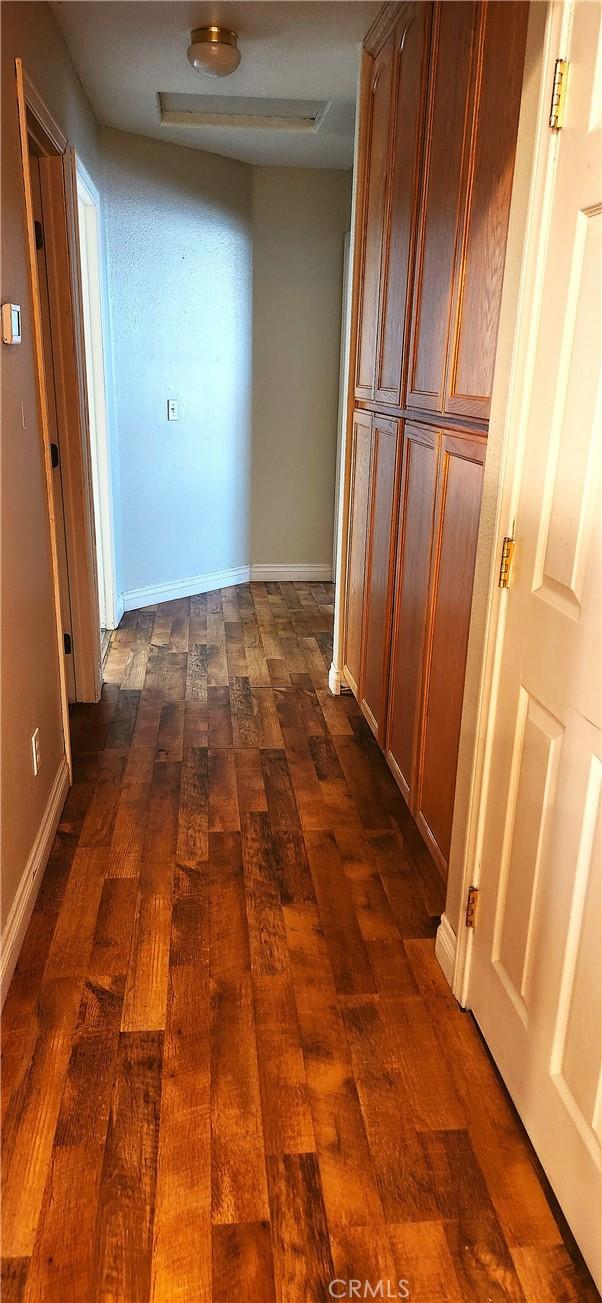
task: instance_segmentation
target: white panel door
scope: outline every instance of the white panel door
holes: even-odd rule
[[[516,550],[500,643],[491,735],[490,768],[483,822],[479,906],[469,974],[468,998],[592,1273],[601,1284],[600,1253],[601,1032],[600,909],[601,781],[600,706],[600,470],[602,443],[601,361],[602,281],[602,49],[600,4],[581,1],[564,7],[560,54],[570,60],[565,126],[546,143],[544,196],[534,279],[536,319],[531,330],[532,355],[522,359],[527,403],[514,498]]]

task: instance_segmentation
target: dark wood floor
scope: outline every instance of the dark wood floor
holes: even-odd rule
[[[330,1281],[395,1282],[407,1278],[413,1301],[527,1299],[535,1303],[596,1297],[585,1274],[567,1250],[526,1142],[470,1017],[457,1008],[434,960],[434,937],[443,889],[354,700],[327,693],[333,589],[302,584],[254,584],[128,614],[113,639],[101,703],[72,711],[75,777],[5,1008],[3,1052],[3,1301],[214,1303],[327,1303]]]

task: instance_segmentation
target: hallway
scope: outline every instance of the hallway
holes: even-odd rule
[[[534,1159],[470,1015],[460,1012],[434,959],[434,937],[444,890],[353,696],[328,693],[333,590],[330,585],[256,583],[126,614],[112,640],[101,702],[72,709],[75,776],[5,1007],[2,1109],[4,1128],[4,1228],[3,1299],[65,1303],[229,1300],[298,1303],[350,1296],[348,1282],[392,1284],[406,1279],[411,1300],[579,1300],[597,1297],[550,1209]]]

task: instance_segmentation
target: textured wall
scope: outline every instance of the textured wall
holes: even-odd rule
[[[351,177],[350,172],[277,168],[253,168],[254,297],[253,312],[253,432],[251,560],[258,564],[331,564],[332,558],[338,405],[344,236],[350,223]]]
[[[124,591],[172,582],[199,574],[241,566],[248,560],[250,507],[252,234],[251,229],[251,169],[242,163],[112,130],[103,131],[105,220],[114,362],[114,403],[123,508],[121,577]],[[179,422],[167,422],[166,405],[168,396],[179,400]]]
[[[15,56],[22,57],[28,72],[54,116],[82,156],[94,180],[100,181],[98,129],[48,5],[36,3],[3,3],[1,9],[2,33],[2,300],[21,304],[23,342],[18,346],[2,349],[2,520],[1,631],[2,683],[1,735],[2,819],[1,864],[2,928],[4,924],[38,832],[63,752],[57,653],[52,595],[49,532],[35,373],[14,67]],[[31,735],[36,726],[40,729],[41,767],[34,779],[31,764]]]
[[[330,564],[332,553],[344,235],[349,223],[350,174],[317,170],[257,168],[185,148],[107,129],[103,132],[105,217],[114,362],[114,397],[122,502],[120,575],[125,593],[250,564]],[[167,397],[180,401],[180,421],[166,421]]]

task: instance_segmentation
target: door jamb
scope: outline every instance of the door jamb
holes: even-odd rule
[[[102,560],[103,600],[106,628],[113,629],[118,625],[115,542],[108,413],[109,401],[107,362],[108,320],[103,292],[105,263],[100,194],[81,159],[76,157],[76,175],[78,200],[82,200],[83,191],[85,206],[94,210],[95,265],[91,280],[98,276],[98,285],[89,285],[92,334],[90,364],[94,379],[97,458],[99,533],[102,543]]]
[[[73,201],[74,156],[66,138],[28,76],[20,57],[15,62],[18,118],[24,189],[27,255],[29,267],[36,369],[48,510],[63,732],[66,758],[72,774],[69,728],[69,705],[65,672],[56,530],[56,514],[52,475],[41,309],[34,232],[28,134],[39,145],[50,209],[47,250],[54,305],[58,364],[55,375],[62,440],[62,470],[77,700],[98,701],[102,682],[87,403],[85,388],[85,363],[80,296],[77,209]]]

